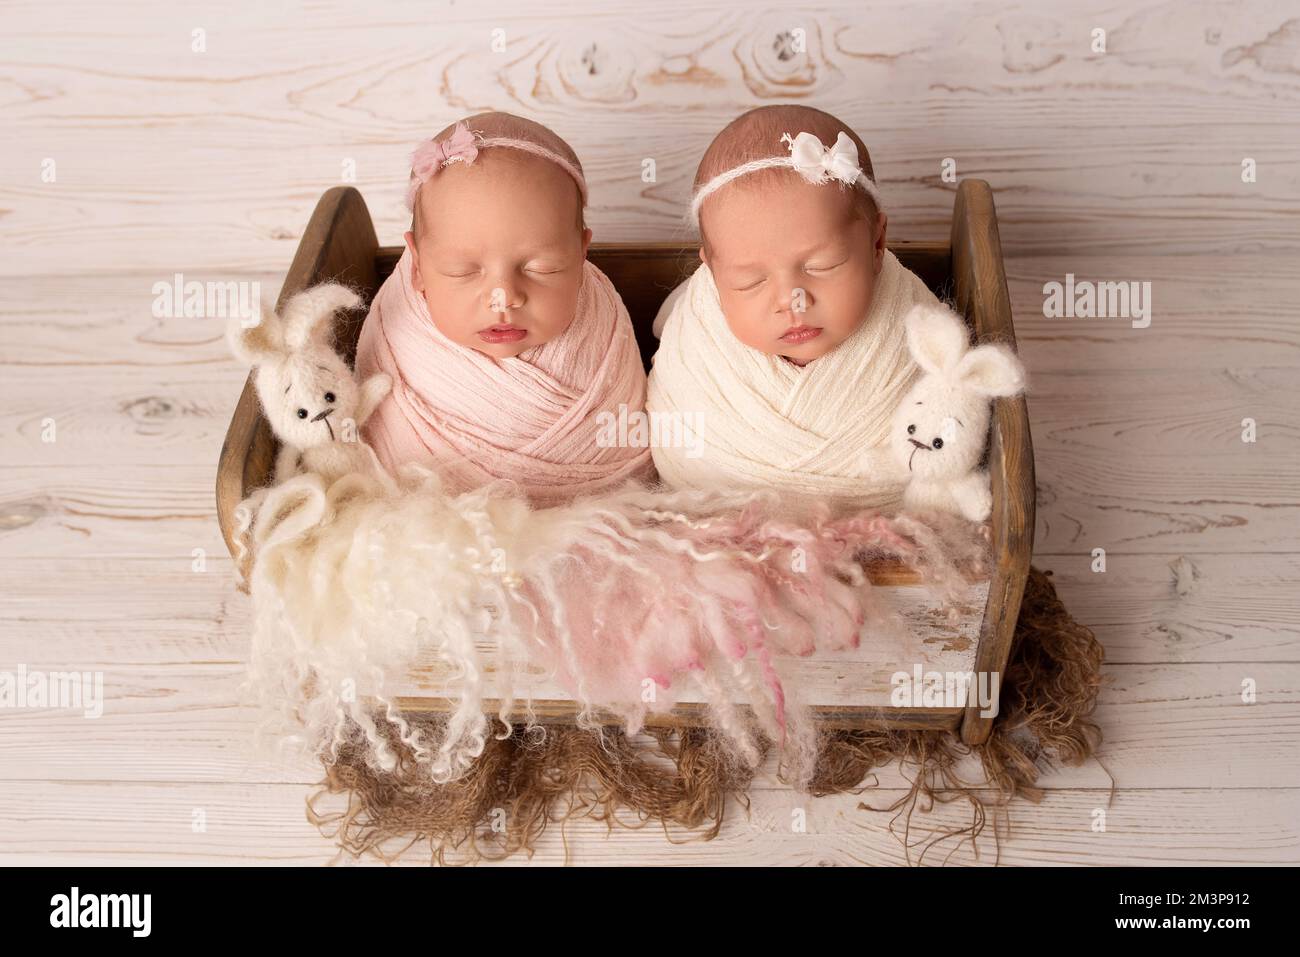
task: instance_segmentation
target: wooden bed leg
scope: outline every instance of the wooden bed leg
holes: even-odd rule
[[[1030,564],[1035,526],[1035,488],[1034,467],[1026,399],[1022,397],[994,400],[989,463],[993,500],[991,521],[994,567],[975,660],[976,674],[998,674],[999,686],[1009,658],[1013,636]],[[979,342],[1003,342],[1015,348],[1016,342],[992,192],[986,181],[966,179],[958,186],[951,235],[954,294],[959,309],[973,325]],[[995,715],[983,715],[977,702],[966,707],[961,726],[962,741],[969,745],[983,744],[989,737]]]

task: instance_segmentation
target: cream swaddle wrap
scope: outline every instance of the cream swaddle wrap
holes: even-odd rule
[[[853,507],[897,508],[908,474],[891,453],[887,441],[891,415],[920,372],[909,354],[903,320],[913,305],[939,303],[920,278],[906,268],[887,249],[869,313],[855,333],[827,355],[800,367],[779,356],[766,354],[741,343],[729,329],[710,268],[704,264],[666,300],[655,325],[662,338],[649,375],[647,409],[653,416],[694,422],[698,448],[655,447],[651,450],[661,479],[670,487],[704,489],[758,487],[825,499]]]

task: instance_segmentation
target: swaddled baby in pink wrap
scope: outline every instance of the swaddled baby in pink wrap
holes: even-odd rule
[[[644,409],[646,378],[626,308],[607,277],[585,258],[591,235],[583,218],[588,193],[579,161],[567,143],[543,126],[507,113],[485,113],[468,118],[421,145],[414,154],[407,200],[414,216],[399,263],[376,295],[360,335],[355,366],[361,378],[382,370],[393,378],[393,391],[365,425],[364,436],[390,471],[410,461],[434,467],[452,492],[478,487],[496,479],[514,480],[534,504],[551,504],[647,475],[652,469],[649,448],[601,444],[597,415]]]

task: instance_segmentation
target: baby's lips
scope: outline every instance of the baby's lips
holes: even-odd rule
[[[788,327],[779,337],[779,341],[808,341],[819,336],[823,330],[821,327],[806,325]],[[793,340],[788,338],[793,336]]]
[[[477,335],[482,341],[494,344],[501,344],[521,342],[527,338],[529,334],[526,328],[513,324],[499,324],[480,329]]]

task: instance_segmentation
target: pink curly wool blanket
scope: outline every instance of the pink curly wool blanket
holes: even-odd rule
[[[328,484],[317,474],[298,475],[266,493],[252,530],[257,557],[249,580],[254,612],[249,689],[265,709],[266,727],[333,754],[353,723],[369,744],[372,766],[391,771],[396,759],[377,725],[389,722],[438,782],[457,779],[483,752],[488,736],[513,723],[517,701],[533,723],[532,681],[540,674],[556,680],[577,703],[579,727],[596,727],[613,714],[631,735],[690,695],[708,706],[699,719],[713,727],[732,755],[752,769],[762,760],[759,735],[777,744],[795,782],[811,781],[817,750],[817,726],[807,691],[783,673],[791,657],[856,648],[861,640],[890,643],[907,624],[884,592],[873,587],[856,563],[862,558],[891,557],[916,570],[945,604],[965,594],[964,567],[986,559],[983,539],[958,518],[862,515],[835,520],[826,506],[799,513],[775,493],[667,492],[630,486],[550,508],[533,509],[498,486],[447,496],[436,473],[413,465],[392,481],[357,472]],[[437,679],[448,706],[446,725],[423,733],[405,722],[393,688],[417,666]]]
[[[597,416],[604,411],[617,416],[622,403],[630,412],[644,409],[646,378],[627,311],[607,276],[587,261],[575,318],[563,335],[513,358],[497,359],[456,344],[437,331],[422,295],[412,285],[411,254],[408,248],[374,299],[357,344],[356,372],[363,379],[381,371],[393,377],[393,391],[364,426],[363,435],[389,470],[413,461],[437,469],[450,492],[469,490],[499,479],[514,480],[534,504],[548,505],[621,484],[625,479],[646,476],[652,468],[649,448],[600,446]]]

